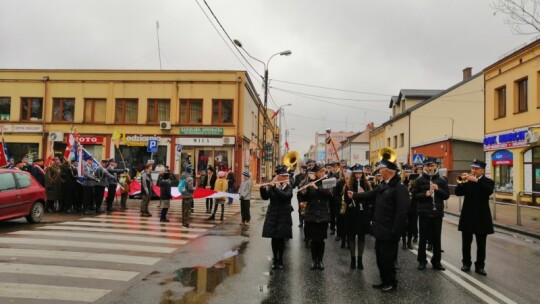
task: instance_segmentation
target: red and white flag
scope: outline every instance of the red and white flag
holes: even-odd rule
[[[275,119],[279,113],[281,109],[280,107],[273,115],[271,118],[271,120]]]

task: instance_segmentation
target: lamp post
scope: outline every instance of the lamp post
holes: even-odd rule
[[[282,122],[283,108],[292,105],[291,103],[287,104],[286,104],[279,107],[277,111],[278,111],[279,117],[278,130],[279,134],[278,141],[278,159],[277,157],[278,163],[281,159],[281,150],[282,152],[281,145],[282,139],[281,135],[282,131],[282,126],[281,128]]]
[[[276,53],[271,56],[266,63],[254,57],[244,48],[242,44],[239,40],[235,39],[234,43],[240,48],[251,58],[263,64],[265,69],[263,78],[264,82],[264,112],[263,135],[263,147],[265,147],[266,143],[267,123],[269,123],[268,119],[267,110],[268,88],[268,68],[270,61],[273,57],[277,55],[284,56],[288,56],[293,53],[289,50]],[[268,172],[268,170],[265,171]]]

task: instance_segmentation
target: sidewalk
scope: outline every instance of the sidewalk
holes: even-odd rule
[[[499,203],[495,204],[491,203],[490,207],[492,215],[495,214],[493,221],[494,226],[499,228],[508,230],[526,235],[540,239],[540,208],[535,208],[524,206],[520,206],[521,220],[521,226],[517,225],[517,209],[515,204],[506,204]],[[459,217],[460,213],[460,204],[463,198],[452,195],[445,203],[445,212]]]

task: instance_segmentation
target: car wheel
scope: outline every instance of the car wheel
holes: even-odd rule
[[[43,216],[44,212],[44,207],[42,203],[41,202],[38,202],[34,203],[30,211],[29,215],[26,216],[27,221],[30,223],[36,223],[40,222]]]

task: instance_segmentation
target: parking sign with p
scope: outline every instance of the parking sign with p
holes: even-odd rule
[[[153,153],[157,153],[158,149],[158,140],[148,140],[147,151],[148,152]]]

